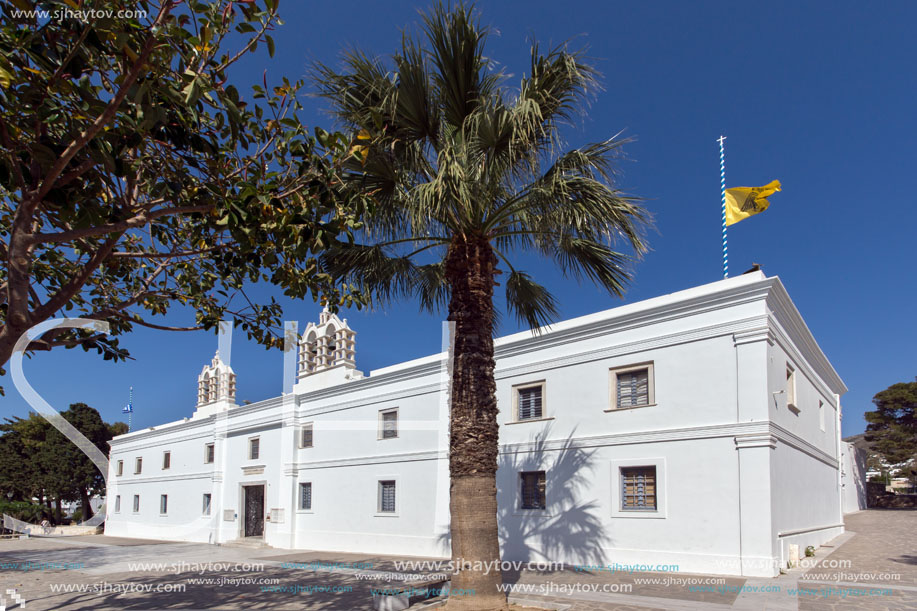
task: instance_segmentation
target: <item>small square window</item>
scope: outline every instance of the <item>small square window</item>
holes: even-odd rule
[[[255,460],[259,459],[260,455],[260,438],[257,437],[249,439],[249,460]]]
[[[516,420],[519,421],[540,419],[544,417],[544,381],[536,384],[531,384],[515,387]]]
[[[300,484],[300,501],[299,508],[302,510],[312,510],[312,482],[305,482]]]
[[[116,495],[115,500],[115,507],[114,509],[115,513],[119,513],[120,511],[121,498],[120,495]]]
[[[212,497],[211,493],[203,493],[203,499],[202,514],[206,516],[211,515],[211,505]]]
[[[118,476],[122,476],[123,474],[124,461],[122,460],[118,460],[117,463],[117,468],[116,475]]]
[[[545,471],[534,471],[530,472],[520,472],[521,493],[520,500],[520,509],[541,510],[546,509],[546,484]]]
[[[656,466],[647,466],[643,467],[621,467],[621,511],[655,511],[657,507],[656,482]]]
[[[610,370],[611,382],[611,409],[625,409],[655,405],[654,382],[654,367],[652,363],[638,365],[619,368]]]
[[[139,495],[134,495],[133,498],[133,512],[135,513],[139,512],[140,500],[140,499]]]
[[[163,455],[163,460],[162,469],[165,470],[169,469],[171,464],[171,451],[165,451]]]
[[[309,448],[313,447],[313,425],[314,424],[310,423],[303,426],[301,431],[300,442],[300,448]]]
[[[163,494],[160,498],[160,515],[167,515],[168,503],[168,496]]]
[[[393,480],[383,480],[379,482],[378,512],[383,513],[394,513],[396,510],[396,482]]]
[[[205,445],[205,463],[213,463],[215,455],[215,443],[209,443]]]
[[[135,462],[135,469],[134,474],[140,474],[142,471],[142,458],[138,457]]]
[[[380,411],[380,429],[379,438],[382,439],[398,438],[398,412],[397,408],[388,410]]]

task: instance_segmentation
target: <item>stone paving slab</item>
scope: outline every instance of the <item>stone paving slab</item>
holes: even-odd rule
[[[27,600],[27,609],[299,609],[323,611],[372,610],[372,588],[385,587],[392,579],[369,574],[359,578],[360,570],[313,570],[284,567],[284,563],[373,566],[367,573],[395,571],[394,560],[435,561],[439,559],[244,548],[92,536],[67,541],[56,539],[0,540],[0,562],[83,563],[82,568],[70,570],[0,571],[0,588],[15,587]],[[791,572],[774,579],[721,578],[728,592],[691,592],[687,585],[665,584],[664,578],[712,579],[716,576],[665,573],[641,574],[565,571],[505,574],[506,583],[529,586],[552,583],[556,589],[544,595],[515,593],[511,600],[540,601],[547,606],[575,611],[632,611],[652,609],[679,611],[774,611],[917,610],[917,511],[872,510],[846,516],[848,530],[856,533],[818,550],[816,568]],[[127,570],[127,562],[264,563],[257,570]],[[589,591],[583,585],[633,586],[630,592]],[[885,593],[857,596],[852,592],[880,588]],[[86,591],[53,591],[52,586],[60,584]],[[581,584],[578,591],[559,593],[559,587]],[[115,588],[126,585],[150,590],[123,592]],[[639,579],[658,579],[658,583],[635,583]],[[181,585],[182,592],[160,591]],[[807,588],[802,595],[791,594],[796,588]],[[857,580],[868,575],[877,578],[869,582]],[[761,587],[777,591],[762,593]],[[897,580],[883,578],[898,574]]]

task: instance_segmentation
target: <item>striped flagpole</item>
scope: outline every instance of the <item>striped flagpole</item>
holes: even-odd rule
[[[721,199],[722,203],[722,228],[723,250],[723,268],[724,278],[728,278],[728,246],[727,235],[726,212],[725,162],[725,155],[724,142],[726,138],[722,134],[718,140],[720,152]]]

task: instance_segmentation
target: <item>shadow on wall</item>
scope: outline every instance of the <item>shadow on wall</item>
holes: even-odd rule
[[[575,430],[563,441],[549,441],[551,426],[547,425],[543,431],[532,438],[528,447],[511,452],[502,447],[498,458],[497,489],[499,536],[502,560],[506,561],[579,563],[584,564],[602,564],[604,556],[603,547],[610,547],[613,543],[603,529],[598,500],[577,501],[577,497],[585,491],[595,490],[594,475],[594,450],[588,451],[571,445]],[[545,471],[546,510],[525,510],[521,508],[521,472]],[[448,555],[451,549],[451,538],[448,529],[436,537]],[[513,583],[518,577],[518,571],[504,571],[504,579]]]
[[[502,555],[504,560],[514,561],[573,562],[586,564],[599,563],[603,560],[603,546],[610,546],[603,528],[598,501],[594,499],[580,499],[584,492],[595,490],[594,451],[575,447],[571,443],[575,430],[563,441],[548,441],[551,429],[550,424],[533,438],[527,447],[501,453],[499,457],[497,478],[498,514]],[[520,473],[545,471],[545,492],[546,508],[542,510],[522,510],[522,479]]]

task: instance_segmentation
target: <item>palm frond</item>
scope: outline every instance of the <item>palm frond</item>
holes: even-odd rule
[[[484,46],[489,30],[476,22],[471,8],[460,5],[452,10],[438,3],[424,18],[425,30],[430,47],[430,54],[435,70],[432,77],[436,87],[443,120],[459,131],[465,120],[482,102],[492,96],[501,77],[500,73],[488,74],[489,63],[483,55]]]
[[[558,315],[557,302],[553,295],[544,287],[533,280],[527,273],[514,270],[511,270],[505,284],[507,308],[519,322],[527,324],[531,329],[537,329],[551,323]]]
[[[632,278],[630,268],[631,258],[624,254],[615,251],[604,244],[595,241],[574,236],[570,234],[564,234],[553,243],[554,248],[547,253],[553,256],[564,273],[571,274],[580,281],[585,277],[617,296],[623,296],[626,286]]]
[[[417,292],[422,310],[434,312],[445,309],[448,303],[449,295],[449,287],[445,277],[445,262],[439,262],[417,266]]]

